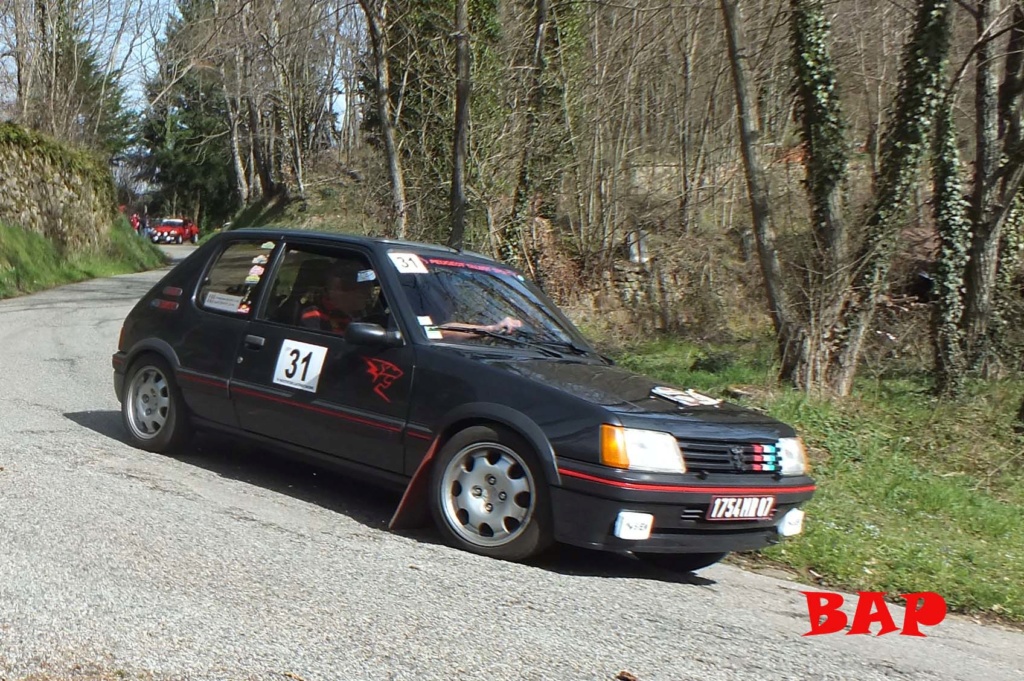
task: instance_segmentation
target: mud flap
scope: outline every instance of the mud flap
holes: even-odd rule
[[[431,475],[432,462],[440,443],[440,435],[434,439],[413,476],[407,486],[398,506],[389,523],[389,530],[402,530],[422,527],[429,524],[430,514],[428,500],[429,486]]]

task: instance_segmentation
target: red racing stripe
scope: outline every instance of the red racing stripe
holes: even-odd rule
[[[398,433],[402,428],[379,422],[308,404],[244,388],[232,387],[232,391],[258,398],[291,406],[358,423],[372,427]]]
[[[227,388],[227,381],[220,379],[207,378],[193,374],[184,372],[179,372],[180,379],[212,386],[219,388]]]

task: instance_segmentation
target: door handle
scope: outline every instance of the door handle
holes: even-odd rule
[[[263,347],[265,340],[263,337],[252,335],[246,335],[245,340],[245,346],[250,349],[257,350],[261,349]]]

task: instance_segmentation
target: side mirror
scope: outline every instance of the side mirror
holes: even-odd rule
[[[358,322],[349,324],[344,336],[346,342],[355,345],[361,345],[391,347],[397,347],[403,344],[401,333],[397,331],[388,331],[378,324]]]

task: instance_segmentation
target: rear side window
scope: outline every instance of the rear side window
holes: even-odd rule
[[[275,245],[273,242],[247,242],[232,243],[223,250],[209,270],[199,290],[196,301],[200,308],[213,312],[246,316],[250,314],[256,299],[256,291],[269,265],[269,261]]]

